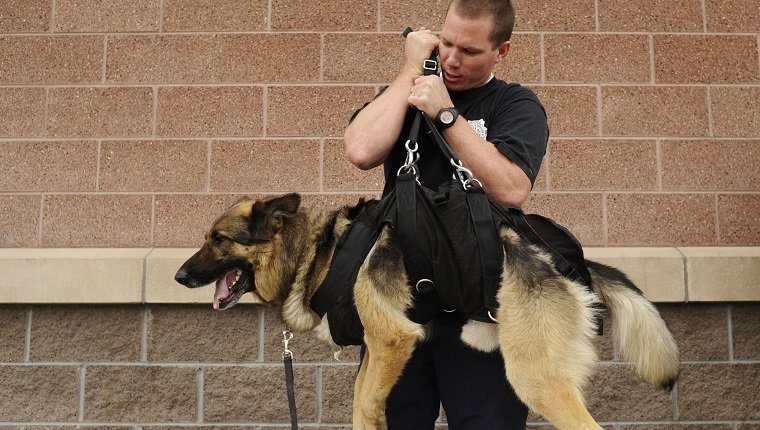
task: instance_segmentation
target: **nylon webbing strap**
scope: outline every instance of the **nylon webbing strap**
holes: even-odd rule
[[[283,357],[285,370],[286,382],[286,387],[289,409],[290,413],[291,427],[292,430],[298,430],[298,425],[294,389],[294,376],[292,362],[292,356],[287,355]]]
[[[406,173],[398,176],[396,186],[398,228],[400,241],[408,274],[417,291],[424,294],[432,291],[434,287],[434,282],[430,265],[421,252],[417,238],[417,196],[415,175],[411,173]]]
[[[466,194],[470,215],[473,225],[480,257],[483,282],[484,301],[491,317],[495,319],[495,312],[499,307],[495,297],[500,284],[503,260],[503,254],[498,234],[494,234],[495,228],[490,203],[482,188],[473,186],[466,190]]]

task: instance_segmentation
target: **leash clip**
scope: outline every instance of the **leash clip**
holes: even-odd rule
[[[289,341],[293,339],[293,334],[289,329],[285,329],[282,333],[283,337],[282,344],[283,342],[284,350],[282,354],[283,358],[288,357],[292,358],[293,357],[293,353],[292,352],[289,348]]]

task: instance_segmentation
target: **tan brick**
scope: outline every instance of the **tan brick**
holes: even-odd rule
[[[108,61],[106,67],[106,81],[112,83],[198,83],[211,82],[213,78],[215,44],[216,38],[212,35],[116,35],[108,37]]]
[[[354,383],[358,370],[356,365],[349,366],[337,366],[325,367],[322,374],[322,421],[329,423],[342,423],[351,422],[352,416],[352,404],[354,392]]]
[[[673,136],[706,136],[708,132],[707,97],[705,88],[693,87],[602,87],[602,103],[603,135]]]
[[[664,141],[662,145],[662,166],[663,174],[662,181],[664,190],[721,191],[760,191],[760,173],[757,168],[760,163],[760,141],[706,141],[700,140],[690,141]],[[711,154],[707,158],[704,154]]]
[[[237,306],[225,312],[215,311],[210,304],[213,294],[213,288],[208,288],[208,304],[204,306],[155,306],[150,308],[150,315],[148,335],[148,360],[159,362],[249,362],[256,361],[258,357],[259,333],[259,308],[250,306]],[[177,283],[177,289],[184,288]]]
[[[530,198],[524,208],[526,213],[536,213],[551,218],[568,228],[584,246],[604,244],[604,233],[602,221],[602,195],[593,193],[579,193],[567,194],[545,193],[534,193]]]
[[[284,371],[281,365],[276,367],[239,367],[209,368],[204,370],[204,421],[208,423],[233,422],[289,422],[288,404],[286,395]],[[295,397],[300,421],[308,422],[316,420],[316,368],[294,366]]]
[[[77,249],[59,248],[36,248],[8,249],[0,248],[0,272],[5,274],[0,280],[0,303],[65,303],[70,304],[93,303],[138,303],[142,300],[143,264],[149,250],[145,249],[115,248],[81,248]]]
[[[102,38],[97,36],[22,36],[20,37],[0,37],[0,56],[4,59],[3,66],[0,70],[0,83],[27,84],[78,84],[99,82],[101,78],[103,57],[103,45]]]
[[[394,80],[404,63],[404,39],[398,34],[327,33],[324,38],[324,81],[329,82],[364,82],[389,83]]]
[[[97,146],[95,142],[88,142],[63,141],[59,142],[6,142],[0,143],[0,169],[4,174],[0,179],[0,190],[9,191],[93,191],[95,187],[96,172]]]
[[[35,307],[32,316],[30,360],[47,362],[58,361],[139,361],[141,346],[143,313],[141,309],[135,307],[88,306],[58,306],[54,307]]]
[[[340,193],[310,194],[302,195],[302,206],[315,210],[334,210],[344,206],[355,206],[360,198],[367,200],[380,198],[380,192],[360,192],[356,193],[342,192]]]
[[[639,378],[627,365],[610,364],[597,366],[591,382],[585,391],[588,409],[597,421],[622,420],[627,421],[642,420],[661,420],[673,418],[670,396],[657,388],[653,387]]]
[[[195,421],[197,397],[196,390],[196,369],[152,366],[87,366],[85,380],[85,396],[84,420],[89,421],[114,422],[123,421],[141,422],[180,421]]]
[[[114,142],[103,142],[101,148],[99,190],[106,191],[203,191],[206,187],[208,148],[208,143],[204,141],[118,141]]]
[[[43,89],[33,88],[0,88],[0,136],[35,137],[45,135],[45,95]]]
[[[151,197],[138,195],[52,195],[46,197],[43,210],[42,241],[45,246],[68,247],[96,246],[101,247],[130,247],[149,246],[151,237]]]
[[[159,89],[158,98],[158,134],[162,136],[250,136],[262,134],[263,92],[260,87],[167,87]]]
[[[760,333],[757,329],[760,325],[760,306],[757,304],[738,304],[733,307],[731,311],[732,322],[733,348],[734,358],[741,359],[756,359],[760,358]]]
[[[546,110],[551,136],[598,136],[598,113],[597,88],[589,86],[536,86],[532,88],[539,97]]]
[[[734,245],[755,245],[760,244],[760,226],[757,221],[757,214],[760,213],[760,195],[756,194],[720,194],[718,197],[718,216],[720,227],[720,243]]]
[[[620,269],[640,289],[648,300],[659,303],[683,303],[687,298],[686,294],[685,263],[683,255],[676,248],[660,247],[615,247],[584,248],[584,254],[586,259],[599,262]]]
[[[162,31],[259,31],[267,29],[267,0],[165,0],[164,5]]]
[[[633,2],[622,0],[606,0],[599,3],[599,26],[601,31],[668,32],[702,32],[703,28],[702,7],[700,0],[652,0]]]
[[[51,6],[50,2],[46,0],[8,0],[0,3],[0,32],[45,32],[49,30]]]
[[[34,195],[0,195],[0,211],[3,215],[0,219],[0,247],[8,248],[23,247],[30,247],[39,246],[38,237],[39,218],[41,203],[41,197]]]
[[[554,139],[550,148],[549,165],[550,188],[554,190],[654,190],[657,185],[657,168],[656,145],[654,141],[642,140],[560,140]]]
[[[375,191],[380,192],[383,188],[384,180],[383,169],[378,167],[367,171],[361,170],[350,163],[346,157],[344,143],[342,140],[334,139],[328,139],[324,141],[323,158],[323,165],[324,189],[330,191]]]
[[[210,228],[214,220],[225,210],[238,200],[243,195],[215,194],[170,194],[156,196],[155,207],[154,246],[167,247],[185,246],[190,247],[200,247],[204,240],[204,236]]]
[[[56,0],[55,5],[55,30],[59,32],[120,32],[143,31],[157,31],[160,11],[160,0],[125,0],[117,2],[106,2],[99,0]]]
[[[620,430],[731,430],[732,428],[730,424],[711,423],[709,424],[687,424],[676,423],[672,424],[649,424],[641,425],[631,424],[622,425]]]
[[[660,312],[677,341],[681,361],[728,360],[728,322],[726,306],[721,304],[705,304],[694,303],[686,305],[687,304],[658,305]]]
[[[446,10],[448,6],[448,0],[380,0],[379,5],[381,14],[379,31],[390,32],[395,32],[399,34],[408,26],[416,30],[423,26],[429,29],[436,31],[440,30],[444,21]]]
[[[224,83],[247,82],[286,82],[291,83],[314,82],[319,81],[321,42],[319,34],[264,34],[224,35],[218,37],[217,46],[215,80]]]
[[[211,168],[211,190],[216,191],[230,191],[253,192],[278,191],[276,192],[318,190],[320,186],[319,176],[320,150],[319,142],[314,140],[272,140],[258,141],[221,141],[212,143]]]
[[[760,87],[716,87],[710,89],[713,125],[715,136],[742,137],[755,137],[760,136],[760,106],[757,102],[760,98]]]
[[[760,389],[760,364],[692,364],[683,366],[678,385],[678,396],[679,420],[757,420],[760,416],[760,398],[756,394]]]
[[[760,247],[685,247],[678,250],[687,258],[687,269],[689,296],[690,301],[728,302],[735,301],[760,301],[760,289],[757,281],[760,277]],[[731,286],[722,288],[719,286]]]
[[[124,137],[145,136],[151,134],[152,126],[153,90],[149,88],[131,87],[113,87],[109,88],[54,88],[50,90],[48,112],[48,132],[51,136],[66,137]]]
[[[330,7],[325,7],[325,3],[317,0],[283,0],[272,3],[271,20],[271,26],[273,30],[291,30],[340,31],[375,30],[377,26],[377,2],[368,0],[335,0],[330,3]]]
[[[0,410],[0,420],[7,422],[17,422],[75,421],[77,417],[79,370],[74,366],[0,366],[0,402],[3,406]]]
[[[716,240],[714,196],[695,194],[610,194],[607,201],[608,217],[608,240],[610,245],[701,245],[714,244]]]
[[[295,361],[300,363],[309,362],[334,362],[336,349],[319,339],[313,331],[305,333],[295,333],[294,337],[289,346],[293,353]],[[264,361],[276,363],[282,362],[283,347],[282,342],[282,332],[285,326],[281,319],[277,310],[268,308],[265,315],[264,330]],[[339,357],[342,362],[358,362],[359,352],[359,347],[355,346],[344,347]]]
[[[592,31],[595,27],[595,8],[593,2],[581,0],[563,0],[559,1],[523,2],[515,4],[516,12],[515,30],[520,31]]]
[[[27,308],[19,306],[0,306],[0,362],[20,362],[24,360],[25,340],[27,329]]]
[[[707,21],[707,30],[710,32],[760,32],[760,10],[754,0],[706,0],[705,2]]]
[[[757,38],[753,36],[719,36],[673,35],[654,35],[655,63],[655,78],[658,83],[757,83],[760,79],[760,67],[758,61],[758,53]]]
[[[508,54],[501,62],[497,64],[494,70],[494,74],[498,77],[509,82],[541,82],[541,43],[540,36],[536,34],[515,33],[511,39],[512,45]]]
[[[649,58],[649,43],[647,37],[643,35],[550,34],[544,36],[545,73],[547,82],[630,82],[641,83],[650,81]]]
[[[120,83],[206,83],[269,82],[315,82],[319,76],[320,37],[315,34],[238,34],[234,35],[136,35],[112,36],[109,40],[109,59],[106,72],[106,81]]]
[[[324,136],[329,137],[342,136],[349,119],[353,112],[374,96],[374,89],[370,87],[337,86],[323,87],[273,87],[269,89],[269,109],[267,127],[267,134],[271,136]]]

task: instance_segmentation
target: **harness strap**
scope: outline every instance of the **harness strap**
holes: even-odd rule
[[[409,276],[417,292],[424,294],[434,291],[434,282],[431,265],[424,256],[417,239],[417,224],[416,179],[413,173],[404,173],[397,177],[396,187],[398,235],[403,252],[405,265]]]
[[[465,191],[470,214],[476,238],[476,243],[480,254],[483,285],[484,302],[487,309],[489,318],[495,321],[496,310],[500,307],[495,297],[500,285],[503,263],[503,251],[493,218],[490,202],[481,187],[472,186]]]

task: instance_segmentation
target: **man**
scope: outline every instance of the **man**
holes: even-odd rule
[[[532,91],[517,84],[509,84],[493,76],[493,69],[508,55],[515,13],[509,0],[451,0],[439,38],[424,27],[407,35],[404,66],[393,82],[354,116],[344,135],[347,155],[351,163],[362,169],[370,169],[383,164],[386,182],[384,194],[393,188],[398,169],[404,163],[406,152],[404,145],[414,113],[411,106],[434,118],[445,139],[465,166],[472,171],[491,200],[505,206],[522,206],[530,193],[546,149],[548,130],[544,109]],[[504,363],[499,353],[487,354],[468,348],[459,338],[464,318],[461,314],[441,312],[432,322],[432,334],[418,346],[387,401],[386,414],[389,430],[433,429],[441,403],[446,412],[449,428],[453,430],[486,429],[524,429],[528,410],[517,398],[505,378]],[[433,142],[421,134],[418,165],[421,184],[434,189],[451,178],[452,168]],[[437,49],[442,76],[423,76],[423,63]]]

